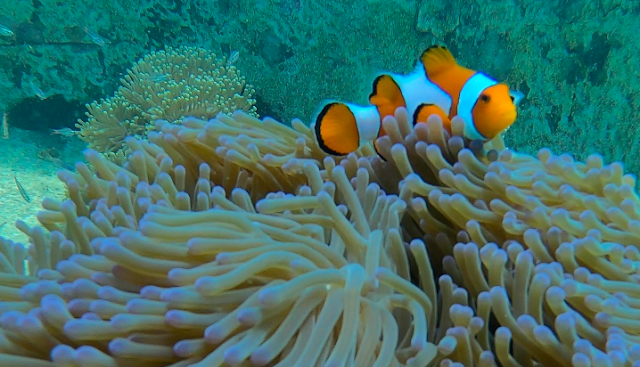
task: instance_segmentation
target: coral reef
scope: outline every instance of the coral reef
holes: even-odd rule
[[[269,118],[261,120],[241,112],[208,120],[187,117],[180,125],[161,120],[145,140],[126,138],[131,152],[121,166],[90,149],[84,154],[90,165],[76,163],[77,173],[62,171],[58,175],[68,188],[69,198],[61,202],[46,199],[38,218],[43,228],[17,224],[32,239],[30,248],[4,240],[0,249],[0,362],[7,365],[50,366],[54,363],[84,366],[199,366],[230,365],[263,366],[352,365],[363,366],[550,366],[631,365],[639,360],[637,318],[640,252],[637,247],[640,200],[633,189],[635,182],[617,162],[606,166],[597,154],[582,162],[541,149],[538,158],[504,149],[501,137],[485,145],[462,139],[463,121],[454,118],[450,137],[436,115],[412,129],[404,108],[382,121],[388,136],[377,141],[384,160],[374,155],[371,145],[344,158],[326,157],[317,147],[310,129],[297,119],[289,128]]]
[[[245,79],[235,67],[226,64],[224,59],[218,60],[215,55],[201,48],[189,47],[182,47],[175,49],[170,48],[147,55],[134,64],[121,81],[122,85],[112,97],[88,104],[87,121],[79,120],[77,126],[79,130],[78,136],[94,150],[123,158],[127,150],[122,151],[126,137],[146,138],[148,129],[153,127],[152,121],[162,119],[179,123],[184,116],[195,116],[202,119],[207,119],[222,113],[228,113],[238,110],[244,110],[252,115],[256,114],[253,86],[246,84]]]
[[[294,116],[309,118],[322,98],[333,98],[366,103],[371,76],[380,70],[409,72],[418,54],[427,46],[435,42],[445,43],[462,63],[506,81],[526,94],[519,116],[520,122],[506,136],[509,146],[532,153],[543,147],[574,154],[583,161],[596,147],[607,161],[621,160],[630,172],[640,173],[637,123],[640,106],[640,82],[635,71],[640,69],[640,58],[635,57],[640,41],[636,36],[640,3],[627,0],[586,0],[546,2],[537,0],[476,3],[466,0],[393,0],[393,5],[377,0],[363,2],[282,0],[278,1],[151,1],[91,1],[22,0],[0,2],[0,23],[12,27],[17,37],[0,37],[0,85],[5,92],[0,97],[0,111],[8,110],[24,99],[35,99],[35,110],[48,111],[34,92],[34,84],[48,96],[57,95],[76,106],[113,93],[123,70],[148,52],[169,46],[198,45],[223,56],[234,50],[240,50],[239,67],[256,88],[262,113],[288,121]],[[97,45],[84,30],[85,25],[107,43]]]

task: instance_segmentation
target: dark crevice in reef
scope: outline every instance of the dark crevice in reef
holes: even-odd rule
[[[32,3],[33,6],[35,10],[41,9],[42,5],[41,1],[37,0],[33,0]],[[32,16],[36,15],[36,11],[35,13],[34,11]]]
[[[591,42],[588,49],[581,46],[570,48],[569,51],[573,56],[569,59],[563,69],[567,70],[567,76],[566,80],[571,84],[586,78],[591,84],[596,86],[604,84],[608,78],[605,66],[606,61],[611,51],[614,47],[618,47],[614,42],[610,42],[606,34],[598,32],[593,34]]]
[[[21,84],[22,77],[23,73],[29,73],[27,72],[31,69],[25,66],[27,65],[18,65],[20,66],[13,67],[10,71],[11,75],[10,79],[16,86],[20,86]]]
[[[257,112],[260,118],[269,117],[281,122],[284,124],[289,125],[291,121],[282,121],[282,119],[272,108],[270,104],[266,102],[256,93],[256,95],[252,97],[256,100],[255,107],[256,105]]]
[[[606,69],[605,69],[604,65],[609,54],[612,48],[612,44],[608,42],[607,35],[599,32],[592,35],[591,48],[584,53],[584,62],[586,67],[590,69],[589,74],[589,78],[593,85],[599,85],[604,83],[607,79]]]
[[[58,129],[66,127],[74,128],[77,119],[84,116],[85,107],[83,103],[76,101],[69,102],[61,95],[54,95],[44,99],[40,99],[37,97],[27,98],[13,106],[7,111],[8,115],[8,121],[12,127],[26,130],[41,131],[48,131],[51,129]]]
[[[554,106],[551,107],[551,113],[546,115],[546,119],[549,127],[552,134],[556,132],[559,123],[562,116],[561,110],[560,107],[554,105]]]
[[[274,30],[270,29],[260,33],[254,41],[259,54],[269,63],[274,64],[279,64],[294,56],[293,52],[277,35]]]
[[[147,29],[147,36],[152,44],[164,44],[166,36],[164,30],[163,32],[163,27],[166,27],[168,24],[163,20],[163,16],[162,12],[154,8],[150,8],[145,15],[146,15],[148,19],[154,26]]]
[[[232,4],[232,1],[228,0],[219,0],[217,3],[219,13],[223,16],[228,16],[230,12]]]
[[[104,52],[102,48],[99,48],[97,52],[97,56],[100,66],[101,66],[103,75],[108,75],[108,73],[106,63],[106,58]]]

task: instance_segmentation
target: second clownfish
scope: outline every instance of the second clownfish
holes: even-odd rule
[[[427,121],[429,115],[436,114],[442,118],[444,127],[450,132],[451,118],[457,115],[465,121],[465,136],[470,139],[491,140],[515,122],[517,114],[516,105],[522,96],[516,92],[510,91],[506,84],[500,83],[483,73],[468,69],[459,65],[449,50],[442,46],[432,46],[423,52],[413,73],[405,75],[387,73],[379,75],[374,81],[373,90],[369,97],[370,107],[340,102],[330,102],[323,107],[315,120],[315,132],[319,145],[326,153],[334,155],[345,155],[354,151],[364,144],[385,135],[382,125],[383,118],[394,114],[397,108],[405,107],[414,124]]]

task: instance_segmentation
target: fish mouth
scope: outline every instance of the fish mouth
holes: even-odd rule
[[[516,119],[517,113],[515,109],[510,109],[503,112],[497,115],[496,122],[496,126],[497,130],[496,133],[504,132],[505,131],[512,126]]]
[[[517,113],[515,109],[511,109],[507,111],[505,111],[499,115],[499,119],[504,125],[508,126],[514,123],[517,117]]]
[[[503,108],[492,111],[492,115],[484,123],[477,127],[480,134],[488,140],[492,139],[496,136],[503,132],[508,128],[515,122],[517,115],[516,110],[512,108]]]

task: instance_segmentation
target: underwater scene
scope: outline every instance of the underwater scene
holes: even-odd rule
[[[211,367],[215,366],[340,367],[640,367],[640,200],[637,177],[640,172],[640,1],[630,0],[251,0],[0,0],[0,367]]]

